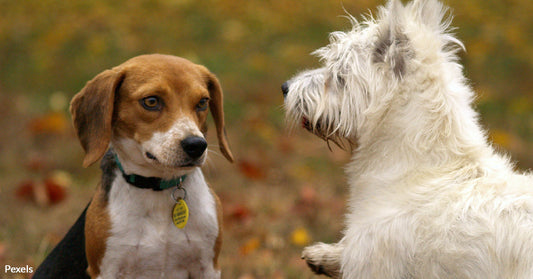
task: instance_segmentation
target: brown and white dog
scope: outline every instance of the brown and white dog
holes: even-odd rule
[[[33,278],[86,278],[87,274],[93,278],[221,278],[217,261],[221,245],[221,213],[220,204],[217,197],[207,184],[200,168],[206,160],[207,153],[206,130],[207,107],[211,111],[215,124],[221,151],[229,161],[234,161],[225,136],[222,90],[216,77],[204,67],[175,56],[153,54],[135,57],[116,67],[101,73],[91,80],[71,101],[71,110],[75,129],[82,146],[86,153],[83,164],[86,168],[101,158],[102,180],[89,206],[66,236],[36,271]],[[179,228],[173,222],[173,207],[182,198],[188,207],[188,221]]]

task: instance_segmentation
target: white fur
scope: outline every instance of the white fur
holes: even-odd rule
[[[184,117],[180,117],[176,122],[168,131],[154,133],[151,139],[142,143],[143,149],[150,152],[167,165],[178,166],[185,164],[188,157],[182,149],[179,143],[188,136],[204,137],[203,136],[197,125],[190,118]],[[204,162],[207,152],[204,152],[201,161]]]
[[[349,205],[344,236],[340,242],[331,246],[320,244],[306,248],[302,255],[310,264],[321,267],[323,271],[340,271],[344,278],[533,278],[533,177],[529,174],[516,173],[507,158],[496,153],[488,142],[471,105],[473,94],[464,77],[455,52],[465,47],[450,32],[450,18],[445,18],[447,9],[436,0],[416,0],[404,6],[398,0],[391,0],[386,7],[380,7],[378,19],[370,17],[361,24],[351,17],[354,27],[349,32],[332,32],[329,45],[316,51],[324,63],[322,68],[301,73],[289,81],[289,90],[285,102],[288,118],[293,124],[308,118],[314,132],[323,138],[346,140],[354,144],[353,158],[346,168],[350,190]]]
[[[193,172],[189,174],[183,184],[187,192],[186,202],[189,208],[190,216],[187,224],[183,229],[179,229],[174,226],[171,217],[172,208],[175,203],[170,196],[174,188],[158,192],[136,188],[126,183],[118,170],[109,195],[109,212],[112,226],[110,236],[107,240],[106,251],[102,261],[100,278],[144,278],[148,279],[163,278],[220,278],[220,271],[214,269],[213,264],[215,241],[218,235],[218,227],[215,200],[211,194],[200,169],[196,167]]]
[[[141,279],[170,278],[184,279],[193,278],[220,278],[220,270],[216,270],[213,262],[215,255],[214,249],[219,230],[215,200],[199,167],[178,168],[186,156],[179,143],[188,136],[202,136],[197,126],[187,118],[181,117],[167,131],[154,133],[150,140],[140,143],[130,138],[114,138],[112,145],[126,173],[168,179],[187,175],[182,185],[186,192],[185,201],[189,209],[189,221],[183,229],[176,228],[172,220],[172,211],[175,201],[170,197],[175,188],[159,191],[136,188],[126,182],[118,169],[109,194],[108,209],[111,226],[110,236],[107,240],[105,253],[101,262],[99,279],[122,278],[136,278]],[[157,162],[144,156],[147,151],[159,158]],[[206,151],[200,161],[205,161]]]
[[[167,131],[154,132],[151,138],[141,143],[129,138],[119,138],[113,139],[112,145],[116,152],[125,170],[128,174],[132,173],[148,177],[160,177],[166,179],[171,179],[187,173],[190,169],[178,167],[184,164],[188,157],[181,147],[180,142],[188,136],[194,136],[203,137],[202,133],[194,122],[190,119],[186,117],[179,117]],[[153,154],[158,159],[155,161],[146,157],[146,152]],[[199,160],[199,164],[204,164],[207,152],[205,152]]]

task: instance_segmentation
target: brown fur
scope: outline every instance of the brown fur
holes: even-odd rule
[[[107,204],[102,187],[98,187],[98,189],[92,200],[87,212],[85,227],[86,254],[88,263],[88,269],[87,271],[91,278],[96,278],[100,273],[99,267],[106,250],[106,244],[105,242],[109,235],[109,232],[111,228],[110,220],[107,209]]]
[[[72,100],[70,109],[75,129],[82,146],[86,153],[83,163],[84,167],[90,166],[103,156],[113,138],[130,138],[140,142],[148,140],[155,131],[167,131],[176,119],[185,115],[194,120],[204,134],[207,130],[207,110],[197,112],[196,107],[202,98],[209,98],[209,106],[216,126],[217,136],[222,153],[232,163],[233,157],[227,142],[224,125],[223,94],[218,79],[204,67],[175,56],[161,55],[143,55],[131,59],[113,69],[104,71],[91,80]],[[85,227],[87,260],[89,265],[88,272],[93,279],[100,275],[100,264],[106,249],[106,243],[111,227],[110,220],[107,210],[106,190],[99,186],[88,210]],[[218,259],[222,242],[222,214],[220,202],[215,193],[211,191],[216,201],[219,232],[214,248],[215,256],[212,263],[218,270]],[[162,110],[156,112],[144,110],[138,100],[157,94],[164,101]]]
[[[70,110],[73,118],[73,123],[81,144],[86,153],[83,163],[84,168],[91,165],[103,156],[108,147],[112,134],[113,105],[115,98],[115,92],[124,75],[120,71],[114,70],[107,70],[98,75],[86,84],[86,85],[79,93],[75,95],[72,101]]]
[[[215,244],[214,249],[214,255],[213,264],[215,268],[215,269],[219,269],[218,260],[219,255],[221,250],[222,242],[222,236],[223,218],[222,206],[219,198],[211,188],[210,187],[210,191],[213,196],[215,200],[217,212],[218,234]]]
[[[86,152],[83,165],[87,167],[101,158],[106,151],[112,137],[129,137],[140,142],[146,140],[156,131],[166,131],[177,116],[187,114],[196,120],[197,125],[205,132],[206,128],[207,111],[195,112],[195,105],[204,97],[210,97],[209,106],[216,126],[217,136],[222,153],[232,163],[233,157],[226,139],[223,106],[223,94],[217,78],[204,67],[179,57],[164,55],[144,55],[133,58],[114,68],[98,75],[92,80],[72,99],[70,111],[73,116],[74,127],[82,146]],[[142,98],[154,95],[156,93],[161,96],[169,103],[157,114],[146,112],[138,103]],[[182,110],[171,111],[164,108],[178,107]]]

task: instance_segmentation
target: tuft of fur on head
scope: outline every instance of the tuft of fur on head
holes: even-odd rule
[[[416,0],[404,6],[399,0],[390,0],[387,5],[378,8],[377,19],[368,14],[361,23],[348,14],[353,27],[346,32],[339,31],[330,33],[330,44],[312,53],[319,57],[323,67],[299,73],[289,81],[289,91],[285,100],[285,105],[289,126],[293,127],[301,123],[310,131],[323,139],[356,143],[366,134],[372,134],[372,127],[379,126],[384,114],[391,108],[391,103],[405,101],[409,92],[405,92],[407,83],[420,83],[421,79],[431,78],[418,76],[418,72],[431,72],[438,78],[453,80],[462,80],[461,66],[457,64],[457,52],[464,48],[463,44],[451,34],[451,16],[447,16],[448,9],[436,0]],[[420,69],[425,67],[434,69],[430,71]],[[456,86],[465,87],[461,83]],[[410,90],[424,90],[412,88]]]

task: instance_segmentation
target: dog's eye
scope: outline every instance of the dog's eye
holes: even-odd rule
[[[159,97],[155,96],[150,96],[140,100],[140,104],[142,105],[144,109],[151,111],[157,111],[161,110],[162,104],[162,103]]]
[[[202,98],[196,106],[196,110],[198,111],[202,111],[206,110],[208,106],[209,98]]]

